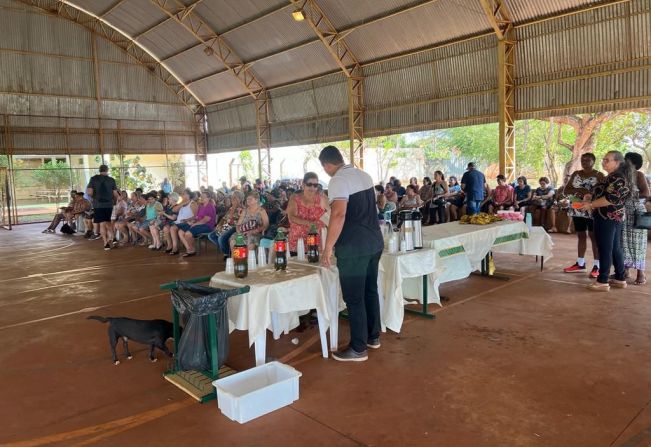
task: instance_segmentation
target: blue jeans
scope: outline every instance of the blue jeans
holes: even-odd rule
[[[467,214],[470,215],[475,215],[479,213],[480,211],[481,204],[482,200],[467,200]]]
[[[225,256],[230,256],[231,253],[229,241],[231,236],[236,232],[236,228],[233,227],[218,236],[215,232],[209,234],[208,238],[213,244],[217,245]]]
[[[625,280],[625,268],[623,251],[621,243],[621,239],[623,227],[623,223],[618,221],[603,218],[596,210],[593,215],[594,217],[594,232],[599,253],[599,258],[600,264],[597,282],[605,284],[608,284],[611,266],[614,266],[616,280],[621,281]]]

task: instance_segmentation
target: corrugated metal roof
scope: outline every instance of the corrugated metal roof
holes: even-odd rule
[[[161,60],[166,58],[176,53],[179,49],[187,47],[198,42],[196,38],[181,25],[173,20],[166,22],[139,38],[138,41]]]
[[[194,48],[176,57],[168,59],[164,64],[168,67],[184,81],[188,82],[218,71],[225,70],[225,65],[213,55],[208,55],[204,52],[205,46],[201,45]]]
[[[238,0],[235,2],[227,0],[212,0],[208,1],[204,0],[196,8],[198,14],[219,33],[223,33],[228,30],[245,24],[260,16],[265,15],[278,9],[285,6],[290,7],[288,0]],[[191,4],[195,0],[185,0],[185,4]]]
[[[289,47],[301,42],[315,39],[314,32],[307,22],[296,22],[291,15],[292,9],[285,8],[252,23],[223,34],[224,38],[243,60],[247,61],[278,50]]]
[[[315,76],[338,69],[338,66],[330,54],[321,42],[318,41],[272,57],[264,59],[251,66],[260,79],[263,79],[267,87],[271,87],[296,80]]]
[[[233,98],[247,94],[242,84],[229,72],[226,72],[195,82],[189,85],[193,92],[199,97],[204,98],[206,103],[212,103],[226,99]]]
[[[505,0],[512,17],[512,20],[517,24],[541,18],[549,17],[564,12],[573,10],[587,5],[604,3],[604,0],[545,0],[541,1],[523,0]]]
[[[163,11],[154,5],[148,0],[129,0],[113,10],[102,18],[132,37],[149,28],[164,18],[169,17]]]

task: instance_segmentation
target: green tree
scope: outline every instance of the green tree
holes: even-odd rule
[[[250,151],[246,150],[240,152],[239,155],[240,165],[244,172],[244,177],[245,175],[249,181],[253,180],[257,178],[256,171],[254,167],[253,157]]]
[[[171,161],[168,166],[171,178],[169,179],[173,186],[173,188],[185,188],[185,172],[186,168],[185,161],[181,158],[178,159]]]
[[[40,167],[32,172],[32,179],[43,187],[43,188],[54,191],[56,197],[60,197],[63,191],[70,189],[70,168],[68,163],[55,160],[43,163]]]

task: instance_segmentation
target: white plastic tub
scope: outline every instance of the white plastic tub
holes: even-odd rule
[[[217,393],[218,406],[222,413],[229,418],[240,423],[245,423],[251,420],[281,408],[299,399],[299,378],[303,374],[292,367],[276,362],[271,362],[266,364],[241,372],[213,382]]]

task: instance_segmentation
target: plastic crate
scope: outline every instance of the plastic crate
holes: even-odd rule
[[[230,419],[240,423],[244,423],[288,405],[299,399],[299,379],[303,374],[292,367],[276,362],[271,362],[266,364],[247,370],[213,382],[217,394],[218,406],[222,413]]]

